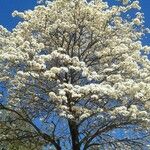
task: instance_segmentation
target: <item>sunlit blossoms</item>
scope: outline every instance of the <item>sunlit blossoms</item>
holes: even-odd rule
[[[140,11],[139,0],[119,0],[118,5],[110,6],[109,3],[100,0],[96,0],[89,2],[82,0],[56,0],[53,2],[49,2],[45,5],[36,6],[33,11],[30,10],[23,12],[14,11],[13,16],[20,16],[24,21],[20,23],[10,32],[0,26],[0,43],[1,79],[5,84],[8,89],[8,99],[7,104],[4,103],[0,109],[8,110],[8,113],[14,113],[16,118],[22,116],[24,122],[28,123],[45,143],[51,143],[54,148],[58,150],[63,149],[69,149],[77,150],[81,149],[85,150],[100,147],[104,147],[104,149],[114,148],[113,144],[117,147],[125,148],[129,149],[142,147],[141,140],[144,144],[143,136],[139,137],[136,135],[132,137],[128,137],[128,132],[136,130],[137,134],[144,133],[144,135],[149,132],[150,122],[150,62],[148,58],[150,51],[150,47],[142,45],[141,38],[150,30],[143,27],[144,19],[143,15]],[[124,136],[121,140],[112,134],[115,129],[124,129]],[[35,119],[39,119],[42,125],[40,129],[36,129]],[[131,10],[136,10],[137,12],[134,17],[127,12]],[[4,132],[4,136],[0,137],[2,140],[12,135]],[[49,125],[55,126],[50,130]],[[12,131],[12,134],[20,134]]]

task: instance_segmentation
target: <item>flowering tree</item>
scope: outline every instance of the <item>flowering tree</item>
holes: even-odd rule
[[[137,0],[133,1],[123,0],[112,6],[101,0],[96,0],[91,2],[87,2],[82,0],[56,0],[53,2],[49,2],[45,5],[38,5],[33,11],[29,10],[22,13],[15,11],[12,15],[21,17],[24,21],[19,23],[12,32],[7,31],[5,28],[1,27],[0,37],[1,80],[8,89],[8,96],[7,101],[1,101],[0,106],[1,114],[6,115],[0,121],[0,139],[1,143],[12,143],[16,142],[34,145],[38,143],[57,150],[77,150],[120,149],[141,149],[148,146],[150,115],[149,117],[150,103],[150,62],[147,56],[150,51],[150,46],[142,46],[141,39],[148,30],[143,25],[143,14],[139,12],[140,6]],[[131,10],[137,11],[137,14],[128,15]]]

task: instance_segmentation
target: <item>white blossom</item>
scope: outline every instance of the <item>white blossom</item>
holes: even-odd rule
[[[64,134],[62,128],[64,124],[69,129],[68,123],[72,123],[79,125],[79,129],[83,135],[79,135],[81,139],[88,134],[95,134],[96,130],[103,131],[108,128],[109,130],[109,125],[120,129],[125,127],[124,122],[130,125],[136,124],[136,126],[144,129],[149,129],[150,115],[150,62],[148,56],[150,52],[150,46],[142,44],[141,39],[145,34],[143,13],[138,13],[130,16],[130,12],[139,11],[140,8],[138,0],[122,0],[116,5],[111,6],[102,0],[96,0],[89,2],[82,0],[56,0],[48,4],[36,6],[34,9],[23,12],[14,11],[13,16],[19,16],[23,20],[10,32],[6,29],[0,26],[0,66],[1,70],[0,77],[0,81],[4,81],[8,90],[8,99],[7,103],[8,107],[21,112],[25,109],[33,121],[36,117],[40,119],[43,126],[51,121],[59,121],[63,124],[56,125],[56,136],[54,140],[61,137],[58,141],[61,139],[70,139],[68,132]],[[94,142],[89,144],[94,144],[97,137],[91,141]],[[58,130],[62,132],[62,135],[57,133]],[[104,135],[101,133],[102,140]],[[101,125],[105,127],[100,129]],[[44,115],[44,122],[42,116]]]

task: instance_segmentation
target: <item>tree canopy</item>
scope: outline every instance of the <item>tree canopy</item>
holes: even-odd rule
[[[0,27],[0,81],[8,89],[7,98],[0,101],[0,117],[0,146],[7,143],[12,144],[19,143],[34,149],[42,149],[41,146],[56,150],[78,150],[121,149],[131,149],[135,150],[147,148],[150,140],[149,134],[150,120],[150,62],[148,58],[150,47],[142,44],[141,39],[150,30],[144,27],[144,16],[140,11],[139,0],[121,0],[115,5],[110,5],[102,0],[96,0],[89,2],[82,0],[56,0],[42,5],[38,5],[34,9],[23,12],[14,11],[13,16],[17,16],[21,17],[23,21],[14,28],[12,32],[8,31],[3,27]]]

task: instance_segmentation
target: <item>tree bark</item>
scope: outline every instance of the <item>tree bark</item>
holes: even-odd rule
[[[79,137],[78,138],[79,133],[78,135],[78,129],[75,121],[69,120],[68,119],[68,123],[69,125],[70,131],[72,142],[72,150],[80,150]]]

